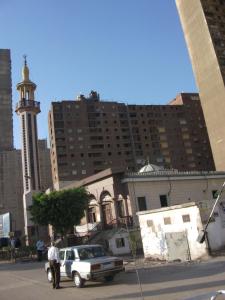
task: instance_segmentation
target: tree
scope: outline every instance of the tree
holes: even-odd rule
[[[33,204],[29,208],[31,215],[31,220],[35,223],[39,225],[52,225],[55,231],[63,236],[69,232],[74,226],[79,224],[81,219],[84,215],[85,209],[87,208],[88,200],[88,194],[84,188],[75,188],[59,191],[53,191],[48,194],[44,193],[39,193],[33,196]]]

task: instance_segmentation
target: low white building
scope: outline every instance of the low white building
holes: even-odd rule
[[[168,260],[174,260],[178,259],[183,260],[195,260],[208,254],[212,251],[219,250],[225,246],[225,205],[223,200],[215,209],[210,223],[207,229],[207,236],[206,241],[200,244],[197,239],[204,226],[206,214],[205,207],[200,207],[194,202],[158,209],[145,211],[137,213],[139,220],[143,245],[144,254],[146,258],[156,258]],[[206,216],[210,216],[208,212]]]
[[[127,230],[122,228],[113,233],[108,237],[108,243],[109,249],[112,253],[114,255],[120,255],[129,254],[131,250],[130,248],[129,239],[129,234]]]
[[[156,258],[164,260],[194,260],[207,255],[207,246],[205,242],[201,244],[197,241],[198,234],[203,228],[199,209],[194,202],[190,203],[152,210],[145,211],[137,213],[139,220],[145,258]]]

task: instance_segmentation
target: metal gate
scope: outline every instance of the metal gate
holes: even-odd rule
[[[168,250],[168,261],[169,259],[171,261],[180,259],[178,260],[186,261],[191,259],[190,255],[190,251],[186,233],[185,231],[181,232],[178,232],[166,233],[165,236],[166,241]]]

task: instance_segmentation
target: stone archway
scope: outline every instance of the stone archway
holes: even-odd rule
[[[97,201],[94,195],[90,195],[89,197],[89,201],[87,211],[87,222],[92,224],[95,223],[99,222],[100,218],[99,206]]]
[[[110,227],[108,226],[112,225],[113,219],[112,209],[112,205],[113,201],[111,196],[109,192],[107,191],[103,191],[100,196],[100,201],[102,214],[102,218],[103,226],[106,227]]]

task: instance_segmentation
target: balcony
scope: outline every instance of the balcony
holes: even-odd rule
[[[15,111],[18,113],[19,111],[19,113],[25,111],[32,111],[38,113],[40,112],[40,102],[39,102],[32,100],[28,100],[24,99],[22,100],[17,103]]]

